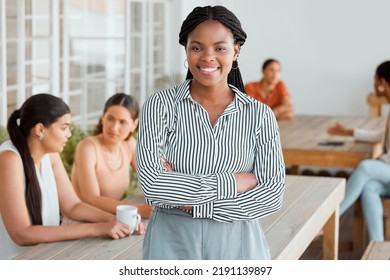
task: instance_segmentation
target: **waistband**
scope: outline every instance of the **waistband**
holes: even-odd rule
[[[192,218],[192,213],[188,212],[185,211],[178,208],[167,208],[155,207],[154,211],[157,213],[161,213],[171,215],[176,215],[178,216]]]

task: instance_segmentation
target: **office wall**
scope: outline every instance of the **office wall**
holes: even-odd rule
[[[179,3],[182,15],[179,24],[193,7],[200,5],[211,5],[222,4],[230,8],[239,18],[248,36],[247,41],[243,47],[239,59],[240,68],[245,82],[259,79],[261,63],[267,58],[272,57],[279,59],[282,65],[282,77],[291,93],[297,114],[315,114],[324,115],[328,114],[345,115],[368,115],[368,108],[366,102],[366,97],[373,87],[373,78],[376,65],[385,60],[390,60],[390,42],[389,29],[390,0],[375,0],[365,1],[343,0],[314,1],[308,0],[249,0],[209,1],[183,0]],[[180,59],[176,58],[179,69],[183,69],[184,51],[179,47]],[[177,36],[178,28],[173,35]]]

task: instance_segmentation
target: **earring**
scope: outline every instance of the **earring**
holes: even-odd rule
[[[41,141],[45,138],[44,137],[43,133],[40,133],[39,138],[40,142]]]
[[[382,93],[386,90],[385,89],[383,85],[378,85],[377,89],[379,89],[377,90]]]
[[[184,61],[184,66],[187,70],[188,68],[188,61],[186,58]]]

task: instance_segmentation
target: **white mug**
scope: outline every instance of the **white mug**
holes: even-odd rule
[[[141,221],[141,217],[138,213],[138,209],[136,206],[128,205],[120,205],[116,207],[116,220],[120,222],[128,225],[130,229],[131,235],[140,223]]]

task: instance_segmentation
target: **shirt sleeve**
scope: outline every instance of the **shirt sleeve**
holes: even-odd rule
[[[206,205],[194,206],[194,217],[208,217],[218,221],[231,222],[239,220],[247,220],[260,218],[275,212],[281,208],[285,185],[285,167],[282,152],[279,129],[274,115],[271,110],[267,107],[263,120],[260,124],[257,133],[256,157],[253,172],[257,177],[259,184],[253,189],[244,193],[240,193],[234,198],[218,199]]]
[[[381,142],[383,137],[383,134],[384,132],[380,130],[368,130],[356,128],[354,130],[354,139],[358,141],[361,141],[373,143]]]
[[[136,152],[137,169],[139,181],[147,202],[153,205],[166,207],[183,206],[193,206],[201,204],[207,204],[218,199],[233,198],[237,196],[237,188],[234,180],[231,179],[232,174],[223,173],[202,175],[187,174],[167,171],[164,167],[161,159],[165,153],[164,148],[164,144],[168,136],[170,127],[169,124],[172,118],[174,102],[171,100],[162,100],[163,97],[155,94],[145,102],[140,119],[138,138]]]

